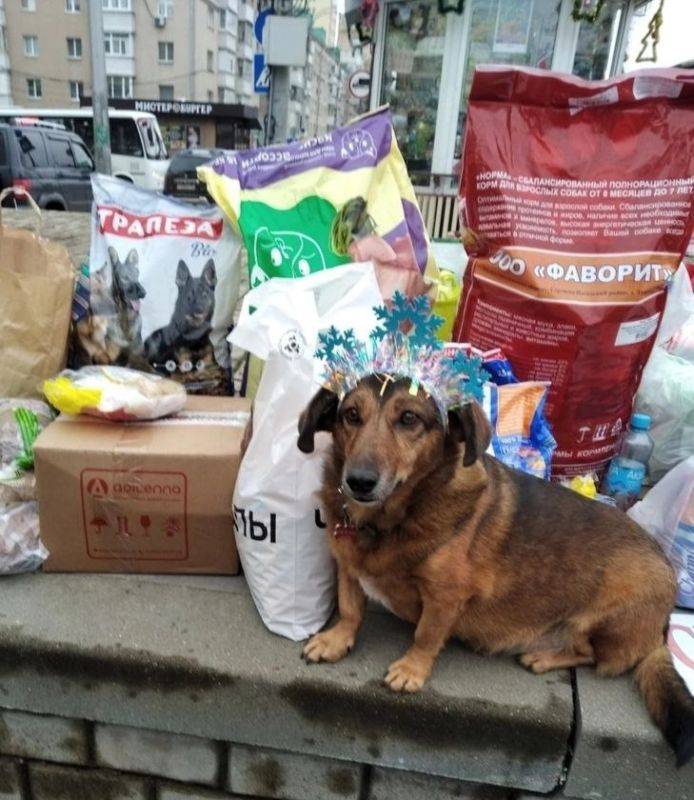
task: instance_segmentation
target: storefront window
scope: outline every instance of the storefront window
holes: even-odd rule
[[[560,0],[467,0],[472,3],[469,41],[463,82],[457,138],[456,139],[454,172],[459,168],[465,119],[467,111],[467,100],[476,66],[488,64],[506,64],[527,66],[544,69],[551,69],[559,16]]]
[[[580,24],[573,70],[574,74],[583,78],[591,80],[601,80],[621,71],[621,66],[613,63],[618,47],[621,26],[628,2],[624,2],[605,5],[598,19],[594,24],[583,20]]]
[[[381,102],[390,104],[395,132],[410,174],[415,184],[428,184],[433,150],[441,71],[443,58],[446,17],[438,12],[436,3],[410,1],[390,3],[385,8],[386,30]]]

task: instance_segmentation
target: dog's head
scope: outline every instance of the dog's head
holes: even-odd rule
[[[341,466],[341,488],[345,496],[355,502],[366,505],[381,506],[400,487],[412,488],[448,459],[457,457],[463,448],[462,466],[472,466],[487,448],[491,437],[491,428],[480,406],[473,402],[449,411],[445,427],[436,405],[421,389],[415,395],[410,391],[411,381],[404,379],[384,382],[383,376],[368,376],[340,402],[335,394],[325,389],[320,389],[300,417],[298,447],[305,453],[313,452],[315,432],[326,431],[332,432],[336,456]]]
[[[193,277],[188,267],[184,261],[180,260],[177,267],[176,280],[179,294],[178,295],[177,311],[183,329],[190,331],[208,327],[213,315],[215,303],[215,290],[217,279],[214,261],[210,259],[205,265],[199,277]]]
[[[138,255],[136,250],[132,249],[128,254],[125,261],[121,262],[116,250],[109,246],[108,251],[112,269],[114,296],[137,313],[140,307],[140,302],[146,295],[145,290],[139,280]]]

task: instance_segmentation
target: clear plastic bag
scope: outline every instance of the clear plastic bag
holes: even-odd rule
[[[632,519],[646,529],[660,544],[676,570],[679,590],[676,603],[682,607],[694,609],[694,456],[691,456],[667,474],[646,496],[644,500],[637,503],[627,512]]]
[[[636,399],[636,411],[650,415],[652,422],[651,435],[654,441],[654,448],[649,464],[650,479],[657,482],[670,470],[686,458],[694,454],[694,360],[685,357],[687,350],[672,343],[679,343],[682,332],[694,324],[694,294],[686,267],[682,265],[678,270],[669,289],[666,305],[657,341],[644,370]]]
[[[33,471],[33,444],[40,431],[52,421],[54,414],[46,403],[36,400],[21,398],[0,400],[0,508],[7,504],[36,499],[35,477]]]
[[[39,526],[38,503],[34,501],[29,501],[0,506],[0,574],[13,574],[34,571],[40,567],[48,555],[48,551],[42,543],[39,537]]]

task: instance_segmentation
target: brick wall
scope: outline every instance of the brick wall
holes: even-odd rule
[[[279,800],[434,800],[516,800],[520,795],[507,790],[353,763],[162,732],[12,711],[0,711],[0,800],[218,800],[243,797],[272,798]]]

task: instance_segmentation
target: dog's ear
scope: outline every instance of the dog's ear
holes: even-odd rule
[[[338,396],[333,392],[322,387],[315,395],[300,417],[298,428],[299,435],[298,440],[298,448],[305,453],[311,453],[314,449],[314,436],[317,431],[332,431],[337,418]]]
[[[203,280],[207,283],[210,288],[215,288],[217,280],[216,277],[216,271],[214,262],[211,258],[205,265],[202,272],[201,276]]]
[[[131,249],[126,259],[126,264],[135,268],[138,264],[138,254],[135,249]]]
[[[176,285],[180,287],[184,286],[188,281],[190,277],[190,272],[186,264],[183,260],[180,260],[177,265],[176,280]]]
[[[463,467],[471,466],[487,449],[491,441],[492,432],[490,424],[481,406],[476,402],[472,401],[448,411],[448,418],[449,436],[453,437],[456,441],[465,443],[465,451],[463,459]]]
[[[110,246],[108,248],[108,254],[111,265],[114,267],[119,263],[119,259],[118,254],[114,247]]]

